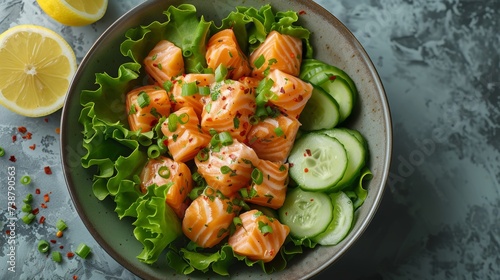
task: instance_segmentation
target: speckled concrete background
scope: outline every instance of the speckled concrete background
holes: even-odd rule
[[[317,0],[348,26],[364,46],[376,65],[386,89],[392,112],[394,128],[393,163],[385,197],[377,215],[363,236],[345,256],[316,279],[498,279],[500,275],[500,159],[500,142],[497,134],[500,121],[500,2],[496,0],[384,0],[377,1],[349,0],[335,1]],[[3,191],[8,166],[15,166],[19,177],[30,173],[35,183],[28,187],[17,184],[17,200],[40,187],[42,194],[51,192],[51,200],[43,211],[48,220],[44,226],[25,226],[19,221],[17,231],[17,274],[6,274],[7,249],[1,234],[0,279],[69,279],[76,274],[82,279],[137,279],[100,250],[77,216],[66,189],[59,160],[59,139],[55,130],[59,125],[60,111],[44,119],[26,119],[0,107],[0,144],[9,155],[0,159],[0,179]],[[123,13],[142,1],[110,1],[108,13],[103,20],[90,26],[77,28],[63,27],[42,13],[35,1],[3,0],[0,4],[0,32],[20,23],[34,23],[48,27],[60,33],[71,43],[80,61],[101,32]],[[92,259],[84,262],[76,259],[58,265],[39,257],[34,244],[40,237],[55,234],[54,224],[58,217],[65,217],[71,229],[58,243],[70,251],[82,241],[96,248]],[[5,233],[7,197],[3,193],[0,197],[0,225]],[[34,136],[24,140],[16,128],[23,124]],[[43,166],[52,166],[53,175],[44,175]],[[7,161],[10,155],[16,155],[17,163]],[[41,197],[35,197],[35,203],[40,203]],[[12,141],[12,135],[17,135],[17,141]],[[35,151],[28,147],[36,143]]]

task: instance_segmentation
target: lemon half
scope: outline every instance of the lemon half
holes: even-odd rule
[[[81,26],[90,24],[95,22],[102,18],[107,10],[108,0],[37,0],[39,5],[45,13],[55,20],[63,24],[71,26]]]
[[[47,28],[34,25],[19,25],[9,29],[0,35],[0,104],[14,112],[24,116],[33,117],[46,116],[56,111],[62,107],[71,81],[77,68],[76,58],[73,49],[59,34]]]

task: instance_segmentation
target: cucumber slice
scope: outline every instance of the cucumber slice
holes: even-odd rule
[[[329,94],[322,89],[318,87],[314,87],[312,93],[311,97],[308,101],[301,114],[299,118],[300,123],[302,124],[301,129],[308,131],[318,130],[325,129],[329,129],[335,127],[339,123],[340,119],[340,113],[338,104],[334,98]]]
[[[351,113],[353,109],[355,100],[354,95],[350,88],[348,83],[341,77],[337,76],[334,80],[328,80],[320,85],[320,87],[330,94],[336,100],[339,105],[340,112],[341,122],[345,120]]]
[[[311,192],[305,191],[300,188],[295,188],[288,192],[283,205],[278,211],[281,222],[290,227],[290,234],[297,238],[309,238],[317,235],[325,231],[332,220],[334,210],[331,199],[326,193],[320,192]]]
[[[307,59],[302,62],[300,78],[314,85],[319,86],[335,98],[339,105],[341,116],[341,122],[345,120],[351,113],[357,97],[357,89],[352,79],[342,70],[336,67],[314,59]]]
[[[335,129],[325,130],[320,132],[328,136],[332,137],[336,139],[342,144],[346,151],[348,160],[346,169],[344,174],[341,180],[336,184],[332,190],[340,190],[352,184],[355,179],[359,176],[361,170],[365,164],[366,154],[366,150],[362,143],[352,134],[347,131],[349,130],[338,128],[333,128]]]
[[[326,73],[332,74],[340,77],[348,83],[351,90],[356,97],[357,95],[357,88],[354,82],[346,72],[337,67],[315,59],[305,59],[302,61],[302,65],[300,77],[307,80],[319,73],[326,72],[322,79],[324,79],[322,82],[326,81],[326,78],[331,79]]]
[[[301,136],[295,143],[290,153],[288,160],[290,164],[289,174],[296,183],[304,190],[317,191],[325,191],[329,189],[342,179],[348,164],[347,152],[342,144],[338,140],[323,133],[317,133],[313,132]]]
[[[353,222],[354,216],[354,209],[353,204],[349,197],[343,192],[339,192],[333,193],[330,196],[333,206],[333,218],[329,224],[326,230],[318,235],[313,237],[312,240],[322,245],[336,245],[346,237],[350,230]]]

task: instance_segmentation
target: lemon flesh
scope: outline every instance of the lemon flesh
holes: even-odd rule
[[[53,113],[62,107],[72,78],[76,70],[76,59],[73,51],[69,44],[58,34],[48,28],[32,25],[20,25],[9,29],[0,35],[0,104],[14,112],[24,116],[33,117],[43,116]]]
[[[108,0],[36,0],[44,12],[52,18],[60,23],[71,26],[84,26],[95,22],[102,18],[107,10]]]

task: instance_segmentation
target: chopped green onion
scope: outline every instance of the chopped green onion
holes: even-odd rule
[[[181,96],[190,96],[194,95],[198,93],[198,87],[196,82],[191,82],[187,83],[183,83],[182,85],[181,92]]]
[[[207,149],[205,148],[203,149],[202,149],[197,153],[196,158],[201,162],[207,161],[209,158],[209,154]]]
[[[5,151],[1,146],[0,148],[0,157],[3,157],[5,155]]]
[[[273,58],[272,58],[268,60],[268,65],[270,66],[278,62],[277,59]]]
[[[26,185],[28,185],[31,181],[31,180],[30,176],[26,175],[22,176],[20,180],[21,184]]]
[[[49,251],[50,247],[50,245],[48,241],[44,240],[40,240],[37,247],[39,252],[41,253],[45,253]]]
[[[75,249],[75,253],[79,256],[84,259],[88,256],[91,251],[91,248],[85,244],[84,243],[80,243],[76,250]]]
[[[147,152],[148,158],[154,159],[160,156],[161,154],[160,147],[158,145],[154,144],[153,144],[149,146]]]
[[[178,118],[179,123],[182,124],[186,124],[189,120],[190,118],[188,114],[186,113],[182,113]]]
[[[273,232],[273,228],[269,225],[268,224],[261,221],[259,221],[258,224],[259,229],[261,233],[265,235],[269,233],[271,233]]]
[[[254,168],[251,174],[251,177],[253,182],[258,185],[262,184],[263,180],[263,174],[261,170],[257,168]]]
[[[163,84],[163,88],[164,88],[166,92],[170,92],[171,91],[173,86],[173,82],[169,80],[165,81]]]
[[[236,118],[233,118],[233,125],[235,129],[238,129],[240,124],[240,121],[238,117],[234,117]]]
[[[148,94],[144,91],[141,91],[138,96],[137,101],[138,105],[142,108],[147,107],[150,103],[150,98]]]
[[[168,179],[170,177],[171,173],[169,167],[165,166],[161,166],[158,171],[158,175],[163,178],[166,179]]]
[[[286,171],[287,169],[287,167],[286,166],[282,164],[281,166],[280,164],[279,171]]]
[[[209,130],[209,134],[212,136],[216,135],[217,133],[217,132],[214,128],[210,128]]]
[[[170,114],[168,118],[168,128],[170,132],[173,132],[177,130],[178,116],[175,114]]]
[[[158,62],[157,67],[159,70],[162,70],[162,65],[163,64],[159,63]]]
[[[224,132],[219,133],[219,137],[220,141],[223,146],[228,146],[232,144],[233,143],[233,139],[231,135],[228,131],[224,131]]]
[[[159,54],[154,54],[151,59],[154,61],[155,59],[156,61],[156,59],[158,55]]]
[[[233,224],[236,226],[242,226],[242,221],[240,217],[234,217],[233,220]]]
[[[208,113],[210,113],[212,105],[212,103],[208,103],[205,107],[205,111]]]
[[[64,231],[67,227],[66,223],[61,219],[58,219],[56,223],[56,228],[61,231]]]
[[[35,219],[35,215],[31,213],[30,213],[26,215],[21,218],[22,220],[25,224],[29,224]]]
[[[157,140],[157,144],[160,150],[161,155],[162,154],[166,152],[167,152],[168,149],[166,145],[167,137],[163,136],[165,137],[159,138]]]
[[[279,137],[283,136],[284,134],[283,130],[281,129],[283,128],[277,127],[274,129],[275,134]]]
[[[260,68],[261,68],[261,66],[265,63],[265,59],[264,55],[260,55],[254,62],[254,64],[257,69]]]
[[[249,122],[251,125],[255,125],[259,123],[259,119],[256,115],[252,115],[251,117],[250,115]]]
[[[188,195],[191,200],[195,200],[196,198],[202,194],[205,188],[205,186],[201,186],[199,187],[194,188],[190,191],[189,195]]]
[[[220,134],[216,133],[217,134],[213,134],[211,139],[210,144],[211,147],[215,147],[219,146],[220,142]]]
[[[215,71],[215,81],[218,82],[222,82],[226,77],[228,73],[228,70],[225,65],[221,64],[219,64]]]
[[[220,170],[222,174],[227,174],[233,171],[229,166],[224,165],[224,166],[221,167]]]
[[[211,95],[210,94],[210,87],[206,86],[200,86],[199,88],[198,86],[198,91],[200,95],[205,96]]]
[[[28,203],[30,203],[32,201],[33,197],[34,196],[30,193],[28,194],[27,194],[25,198],[24,197],[23,202]]]
[[[136,108],[134,104],[131,104],[129,111],[129,115],[132,115],[137,113],[137,112]]]
[[[60,263],[62,260],[62,256],[60,252],[58,251],[53,251],[52,254],[52,260],[58,263]]]
[[[160,113],[158,113],[157,109],[154,107],[152,107],[150,111],[150,114],[154,116],[155,118],[160,119],[162,117]]]
[[[24,205],[23,203],[22,209],[21,207],[22,212],[29,213],[31,213],[32,209],[31,205],[26,203]]]

